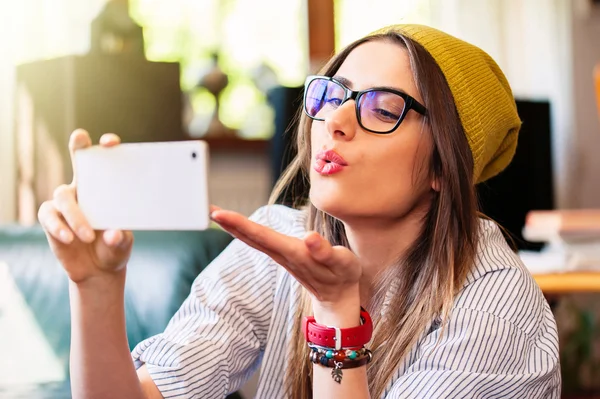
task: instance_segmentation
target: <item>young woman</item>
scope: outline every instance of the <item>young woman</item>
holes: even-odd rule
[[[298,155],[278,186],[277,194],[299,176],[310,179],[310,195],[303,207],[266,206],[249,218],[214,207],[211,218],[237,238],[195,281],[190,295],[163,333],[138,344],[130,358],[126,337],[123,300],[126,266],[134,239],[129,231],[93,232],[77,206],[74,182],[58,188],[54,199],[42,205],[39,216],[51,246],[69,276],[72,313],[72,385],[74,397],[115,398],[223,397],[237,389],[260,367],[258,398],[559,398],[560,378],[556,325],[544,297],[495,224],[478,215],[474,185],[500,172],[512,160],[520,124],[510,86],[494,61],[480,49],[434,29],[419,25],[390,26],[350,45],[328,63],[319,76],[308,77],[298,136]],[[69,144],[72,151],[91,145],[87,132],[75,131]],[[99,144],[112,147],[120,142],[116,135],[104,135]]]

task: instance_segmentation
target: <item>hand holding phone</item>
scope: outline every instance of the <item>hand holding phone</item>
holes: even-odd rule
[[[77,197],[80,208],[93,228],[99,230],[203,230],[210,226],[208,188],[208,148],[204,141],[193,141],[121,144],[113,147],[92,146],[75,152],[75,165],[77,184]]]
[[[98,234],[92,228],[89,222],[82,212],[77,201],[77,192],[75,160],[75,152],[91,147],[92,143],[88,132],[82,129],[77,129],[71,135],[69,141],[69,150],[74,167],[75,175],[71,183],[58,186],[54,191],[52,198],[41,204],[38,213],[38,219],[45,232],[52,251],[65,270],[70,280],[78,284],[90,281],[92,277],[107,277],[121,280],[128,260],[130,256],[133,243],[133,235],[131,231],[115,230],[106,230]],[[120,144],[120,139],[117,135],[108,133],[103,135],[100,139],[100,145],[107,147],[112,147]],[[106,281],[102,278],[93,281]]]

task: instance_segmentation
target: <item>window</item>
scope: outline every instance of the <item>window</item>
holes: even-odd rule
[[[181,81],[182,89],[190,95],[193,110],[196,115],[207,117],[214,111],[215,101],[207,90],[196,87],[200,77],[212,67],[213,53],[218,54],[218,67],[228,75],[229,84],[220,97],[220,119],[229,128],[238,129],[241,137],[266,138],[272,133],[272,112],[267,107],[264,93],[255,83],[257,73],[270,73],[278,84],[295,86],[302,84],[308,69],[308,57],[304,5],[302,0],[257,0],[253,1],[231,0],[131,0],[131,15],[145,29],[146,57],[153,61],[180,61],[182,73]]]
[[[335,0],[335,8],[336,52],[345,46],[354,41],[378,29],[388,25],[403,23],[412,23],[431,24],[431,19],[430,2],[427,0],[374,0],[367,2],[360,0]]]

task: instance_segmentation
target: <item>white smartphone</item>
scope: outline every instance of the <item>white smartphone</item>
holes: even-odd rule
[[[210,226],[208,187],[208,147],[205,141],[190,141],[122,144],[112,147],[93,146],[75,152],[75,163],[78,203],[93,229],[152,230],[204,230]]]

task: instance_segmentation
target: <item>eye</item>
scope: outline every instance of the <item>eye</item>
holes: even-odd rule
[[[341,98],[333,97],[332,98],[328,98],[326,99],[326,103],[333,106],[338,107],[341,105],[342,101],[342,99]]]
[[[400,115],[398,115],[390,111],[381,108],[377,108],[372,111],[377,115],[379,119],[383,120],[387,120],[395,122],[396,121],[400,118]]]
[[[384,91],[371,91],[362,96],[360,100],[360,107],[363,118],[370,118],[370,119],[385,123],[396,123],[401,117],[405,104],[404,99],[395,93]]]

